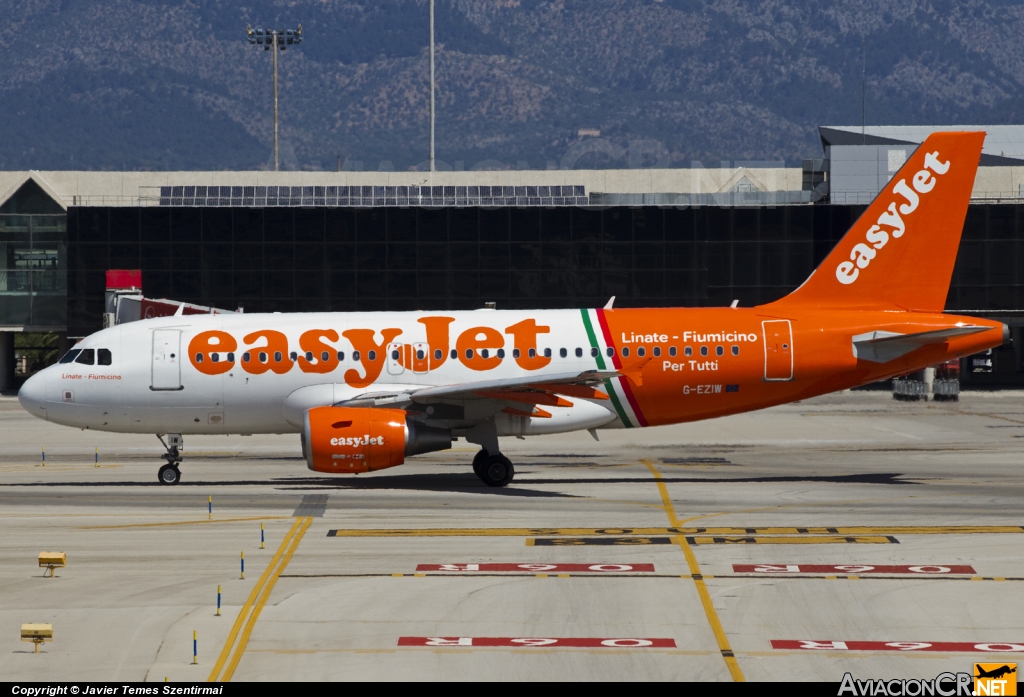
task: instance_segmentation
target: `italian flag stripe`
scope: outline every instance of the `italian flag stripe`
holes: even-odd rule
[[[623,425],[627,428],[635,427],[637,423],[629,408],[621,387],[615,384],[623,379],[604,381],[606,390],[617,414]],[[590,317],[591,310],[581,308],[581,314],[591,347],[597,349],[596,363],[599,370],[606,370],[608,366],[605,359],[605,350],[610,344],[603,340],[595,332],[594,328],[596,321]],[[617,357],[612,359],[617,364]]]

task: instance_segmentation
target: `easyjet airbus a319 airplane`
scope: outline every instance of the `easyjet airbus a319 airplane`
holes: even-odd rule
[[[580,309],[524,311],[238,314],[163,317],[107,328],[84,339],[57,363],[27,380],[18,395],[23,408],[42,419],[82,429],[167,435],[159,482],[178,483],[183,434],[299,433],[308,468],[325,474],[356,474],[401,465],[408,456],[447,449],[458,436],[480,446],[473,469],[488,486],[504,486],[513,479],[513,464],[501,453],[499,438],[589,430],[647,427],[719,417],[790,402],[903,374],[1000,345],[1008,334],[1002,323],[942,313],[985,133],[934,133],[915,152],[807,281],[782,300],[754,308]]]

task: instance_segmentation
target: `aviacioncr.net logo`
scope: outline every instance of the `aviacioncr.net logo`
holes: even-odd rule
[[[875,679],[857,680],[848,671],[843,677],[838,694],[839,696],[848,695],[856,697],[865,697],[883,695],[891,697],[919,697],[923,695],[945,697],[970,697],[974,694],[972,690],[972,674],[965,672],[943,672],[933,679]]]

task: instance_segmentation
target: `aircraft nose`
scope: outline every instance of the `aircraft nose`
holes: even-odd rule
[[[47,419],[46,397],[46,374],[40,373],[29,378],[22,386],[19,391],[18,396],[19,402],[24,409],[35,416],[45,420]]]

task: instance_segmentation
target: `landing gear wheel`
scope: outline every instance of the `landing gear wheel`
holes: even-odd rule
[[[494,487],[503,487],[512,481],[514,474],[514,468],[512,462],[507,458],[500,454],[485,456],[479,466],[478,475],[483,482],[489,486]]]
[[[159,482],[164,485],[175,485],[179,483],[180,479],[180,471],[176,466],[170,465],[164,465],[159,469],[158,476]]]
[[[482,449],[474,456],[472,464],[474,473],[479,477],[483,479],[483,476],[481,468],[484,461],[488,456],[488,450]]]

